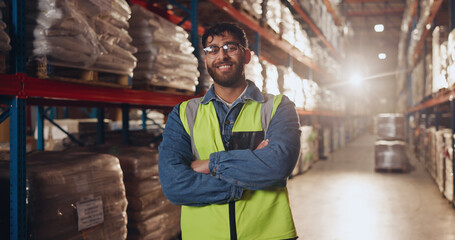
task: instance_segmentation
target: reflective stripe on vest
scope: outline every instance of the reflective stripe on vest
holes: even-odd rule
[[[235,218],[237,234],[237,239],[242,240],[253,239],[257,240],[274,239],[287,239],[295,237],[296,233],[290,209],[287,188],[271,188],[266,190],[255,191],[245,190],[241,199],[235,202]],[[194,159],[208,159],[211,153],[225,150],[222,139],[218,118],[212,101],[207,104],[200,104],[202,97],[184,102],[180,106],[180,117],[186,131],[191,137]],[[196,207],[182,206],[181,225],[183,239],[230,239],[229,214],[229,204],[213,204],[202,207]],[[233,133],[246,132],[265,132],[282,99],[282,95],[274,96],[266,94],[264,104],[249,100],[243,106],[234,124]]]

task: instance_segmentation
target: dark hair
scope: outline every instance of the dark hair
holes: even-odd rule
[[[244,30],[234,23],[230,23],[225,22],[221,23],[217,23],[205,31],[202,37],[202,44],[205,49],[206,46],[208,37],[221,36],[226,32],[230,33],[230,34],[238,40],[239,40],[242,45],[246,48],[248,48],[248,41],[245,34]]]

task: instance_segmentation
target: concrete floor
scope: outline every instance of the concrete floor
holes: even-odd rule
[[[358,138],[335,152],[326,160],[321,160],[314,164],[310,170],[290,180],[288,184],[290,199],[296,226],[300,239],[309,240],[455,240],[455,210],[442,195],[439,191],[436,184],[421,163],[414,159],[410,159],[411,169],[409,173],[374,173],[374,146],[375,136],[367,135]]]

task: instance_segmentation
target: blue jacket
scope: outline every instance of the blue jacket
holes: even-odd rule
[[[162,188],[165,195],[172,203],[180,205],[197,206],[225,203],[241,198],[244,189],[254,190],[265,189],[269,187],[284,187],[297,161],[300,150],[300,138],[299,121],[294,104],[285,95],[271,122],[265,137],[270,140],[269,146],[259,150],[236,150],[217,152],[210,155],[209,169],[216,169],[215,176],[194,172],[190,165],[193,160],[190,136],[186,133],[179,116],[179,106],[175,107],[169,115],[163,135],[163,140],[159,147],[159,172]],[[242,98],[236,100],[229,110],[217,97],[212,86],[205,96],[202,104],[213,101],[218,117],[224,143],[228,143],[234,123],[245,101],[249,99],[262,103],[264,99],[260,91],[252,82],[248,80],[249,86]]]

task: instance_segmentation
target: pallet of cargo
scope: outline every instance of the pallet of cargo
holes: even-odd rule
[[[134,89],[148,91],[154,92],[158,92],[172,94],[185,95],[190,96],[195,94],[195,92],[187,89],[184,89],[167,86],[162,85],[158,85],[142,83],[143,84],[134,84],[133,87]]]
[[[109,73],[103,71],[99,71],[88,69],[63,66],[56,65],[43,63],[38,61],[34,61],[27,66],[27,73],[32,76],[44,79],[49,79],[68,82],[101,86],[111,87],[118,88],[130,88],[129,81],[129,76],[125,74],[121,74]]]
[[[408,172],[408,168],[407,166],[397,167],[377,167],[376,165],[375,170],[375,172],[379,172],[394,173],[406,173]]]

